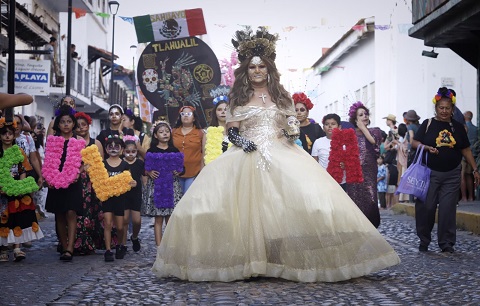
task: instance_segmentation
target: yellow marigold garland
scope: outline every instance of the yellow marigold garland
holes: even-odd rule
[[[97,146],[91,145],[81,150],[82,159],[85,164],[89,166],[87,170],[97,197],[102,202],[113,196],[118,196],[125,193],[131,189],[130,182],[133,181],[130,171],[124,171],[117,175],[110,177],[104,165]]]
[[[206,165],[214,160],[222,154],[222,144],[224,136],[223,133],[224,129],[221,125],[217,127],[208,127],[207,129],[205,149],[205,156],[204,160]],[[229,147],[231,144],[229,142]]]

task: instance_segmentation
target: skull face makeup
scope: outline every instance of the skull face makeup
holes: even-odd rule
[[[158,86],[158,74],[155,70],[151,69],[146,69],[143,73],[142,75],[143,83],[146,87],[146,89],[150,92],[154,92],[157,90]]]
[[[254,57],[253,57],[248,67],[248,78],[252,85],[258,86],[262,86],[266,85],[268,78],[268,69],[266,65],[261,59],[260,57],[256,56]]]
[[[125,159],[131,162],[133,162],[136,158],[138,152],[135,144],[130,144],[130,143],[126,145],[126,146],[123,153],[124,153]]]

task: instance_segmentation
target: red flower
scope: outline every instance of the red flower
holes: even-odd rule
[[[294,104],[300,103],[304,104],[307,109],[310,110],[312,109],[314,105],[313,104],[309,98],[303,93],[294,93],[292,97],[294,101]]]

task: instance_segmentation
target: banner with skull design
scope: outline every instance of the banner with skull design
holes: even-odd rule
[[[158,41],[152,42],[146,46],[139,59],[137,71],[137,76],[139,87],[147,100],[158,109],[154,115],[153,122],[159,119],[168,120],[173,126],[178,118],[178,110],[183,106],[195,106],[197,119],[202,127],[206,127],[210,119],[210,114],[214,106],[209,92],[221,83],[221,73],[218,60],[208,45],[196,37],[185,38],[166,41]]]

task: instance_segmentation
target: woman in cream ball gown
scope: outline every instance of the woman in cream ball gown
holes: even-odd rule
[[[299,127],[291,96],[280,83],[280,76],[274,64],[276,35],[269,34],[262,26],[255,32],[248,28],[236,32],[236,38],[232,42],[237,50],[240,64],[235,73],[235,82],[229,95],[230,103],[227,118],[228,138],[234,145],[203,169],[188,191],[177,205],[166,228],[152,271],[159,277],[176,277],[183,280],[196,281],[232,281],[258,277],[273,277],[302,282],[335,282],[363,276],[397,264],[401,261],[396,253],[331,176],[294,141],[299,136]]]

